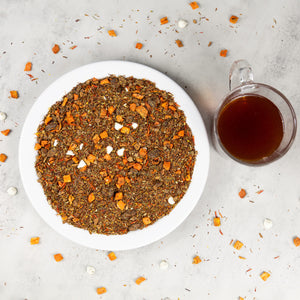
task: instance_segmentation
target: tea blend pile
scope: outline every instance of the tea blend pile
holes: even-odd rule
[[[38,152],[35,165],[39,180],[50,205],[61,216],[63,221],[77,227],[85,229],[91,233],[108,234],[125,234],[129,231],[141,229],[152,224],[169,213],[180,200],[188,189],[194,168],[196,154],[191,130],[187,124],[185,116],[174,101],[172,94],[158,89],[153,82],[132,78],[110,76],[103,79],[94,78],[78,85],[51,107],[38,128],[35,148]]]

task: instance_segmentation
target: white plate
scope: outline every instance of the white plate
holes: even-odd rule
[[[105,250],[125,250],[140,247],[161,239],[172,231],[186,219],[197,203],[202,193],[207,178],[209,165],[209,145],[205,128],[203,121],[196,107],[191,99],[181,87],[165,75],[149,67],[136,63],[121,61],[104,61],[83,66],[64,75],[51,84],[40,96],[31,109],[25,121],[21,135],[19,147],[19,164],[21,176],[25,190],[33,206],[44,220],[55,230],[67,238],[73,241],[88,247]],[[171,213],[153,224],[141,230],[132,231],[124,235],[111,235],[91,234],[87,231],[62,222],[61,219],[47,202],[42,187],[37,181],[35,166],[36,152],[34,148],[36,140],[35,131],[50,107],[78,84],[94,77],[99,78],[105,77],[110,74],[129,76],[147,79],[155,83],[158,88],[172,93],[175,100],[184,112],[195,139],[195,147],[198,152],[191,182],[187,192]]]

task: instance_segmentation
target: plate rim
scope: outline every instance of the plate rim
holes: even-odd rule
[[[72,241],[83,246],[97,249],[108,250],[127,250],[137,248],[151,244],[161,239],[176,229],[189,215],[193,210],[198,202],[203,192],[208,176],[210,156],[209,142],[205,125],[200,113],[192,99],[183,89],[183,88],[172,79],[163,73],[149,66],[130,61],[114,60],[105,60],[103,61],[95,62],[78,67],[62,75],[52,82],[40,95],[31,107],[25,119],[20,136],[19,145],[18,161],[21,178],[24,189],[32,205],[40,216],[50,227],[63,236]],[[132,76],[136,78],[149,80],[155,83],[156,87],[172,93],[177,104],[176,95],[181,95],[188,103],[183,103],[179,100],[181,108],[185,114],[187,122],[190,127],[195,138],[195,148],[198,151],[190,185],[185,195],[171,212],[153,224],[141,230],[133,231],[123,235],[113,235],[91,234],[87,231],[62,222],[60,218],[48,203],[41,186],[37,181],[37,177],[34,166],[32,166],[35,176],[35,185],[26,172],[26,169],[29,164],[28,160],[25,160],[27,153],[31,151],[35,161],[36,153],[33,149],[33,145],[28,142],[28,134],[32,134],[31,140],[35,141],[34,134],[39,123],[50,107],[43,107],[47,104],[41,102],[50,95],[56,87],[67,81],[72,88],[61,88],[57,93],[62,94],[62,96],[52,101],[50,106],[61,99],[68,92],[79,83],[94,77],[102,78],[111,74],[122,75],[128,77]],[[42,190],[43,196],[45,201],[40,200],[36,201],[32,186],[29,185],[29,180],[38,190]],[[32,122],[30,119],[41,105],[44,109],[40,112],[34,128],[29,127]],[[103,72],[102,68],[104,67],[104,74],[96,76],[90,75],[85,79],[80,82],[76,79],[81,78],[80,74],[85,72],[90,73]],[[118,67],[127,72],[109,72],[105,68],[109,68],[113,69]],[[200,157],[201,159],[201,172],[195,169],[198,167]],[[198,145],[203,153],[199,157]],[[152,77],[156,77],[162,82],[156,82]],[[170,88],[160,86],[164,84],[169,84]],[[198,142],[199,136],[201,136],[201,148]],[[175,211],[179,220],[175,223]],[[136,73],[145,75],[137,78]],[[201,178],[199,185],[194,181]],[[195,131],[196,123],[199,127],[196,133]],[[142,240],[141,236],[147,236],[148,238]],[[178,213],[179,209],[183,209],[181,213]],[[91,238],[86,238],[87,234]],[[31,132],[27,131],[31,128]]]

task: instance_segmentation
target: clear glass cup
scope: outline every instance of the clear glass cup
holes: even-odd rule
[[[284,155],[290,148],[295,138],[297,126],[296,116],[292,106],[286,97],[278,90],[268,85],[254,82],[253,79],[253,74],[250,64],[245,60],[238,60],[232,64],[229,75],[229,87],[230,91],[224,98],[218,108],[214,117],[213,131],[215,145],[218,151],[230,157],[234,160],[240,163],[251,166],[259,166],[271,163]],[[281,115],[283,130],[283,136],[280,144],[276,150],[270,155],[254,161],[247,161],[236,157],[229,153],[221,141],[218,130],[218,121],[221,113],[226,105],[227,105],[238,98],[244,96],[252,96],[256,95],[264,97],[271,101],[278,109]]]

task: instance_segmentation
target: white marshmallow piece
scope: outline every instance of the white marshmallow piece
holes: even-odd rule
[[[84,145],[83,142],[82,144],[80,144],[79,148],[81,151]]]
[[[18,191],[16,187],[10,187],[7,189],[7,193],[11,196],[12,196],[16,195]]]
[[[115,127],[116,130],[119,130],[124,126],[116,122],[114,127]]]
[[[113,147],[111,146],[107,146],[106,148],[107,154],[109,154],[113,151]]]
[[[124,152],[124,150],[126,149],[122,148],[118,150],[117,151],[118,156],[123,156]]]
[[[53,145],[55,148],[58,144],[58,141],[56,139],[53,143]]]
[[[0,114],[0,120],[3,121],[7,118],[7,114],[6,113],[1,111]]]
[[[175,203],[175,202],[172,196],[168,199],[168,203],[172,205],[176,204]]]
[[[181,19],[178,21],[178,27],[182,29],[183,28],[185,28],[188,24],[189,23],[185,20]]]
[[[85,164],[84,160],[81,160],[78,165],[77,168],[79,168],[79,169],[86,166],[86,162]]]
[[[74,156],[75,155],[73,151],[69,150],[66,152],[66,155]]]
[[[266,230],[267,228],[267,230],[271,228],[272,226],[273,225],[271,220],[267,218],[264,220],[264,226]]]
[[[137,123],[132,123],[132,128],[135,129],[139,126],[138,125]]]
[[[88,274],[92,275],[95,274],[95,270],[96,272],[95,268],[91,266],[87,266],[86,270]]]
[[[159,266],[161,270],[165,270],[168,269],[169,265],[167,261],[163,260],[162,260],[159,265]]]

